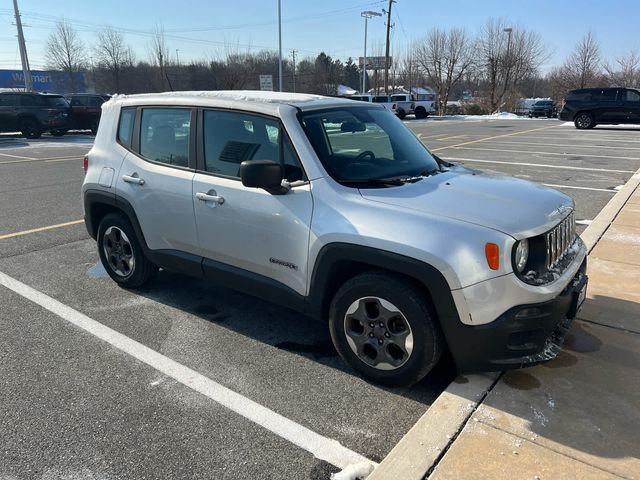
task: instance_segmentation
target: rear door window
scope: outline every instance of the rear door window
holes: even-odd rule
[[[615,102],[617,94],[617,90],[613,89],[604,89],[600,91],[598,101],[603,102],[611,103]]]
[[[142,109],[140,132],[140,154],[150,160],[174,166],[188,167],[188,161],[191,109],[187,108],[162,108],[151,107]]]

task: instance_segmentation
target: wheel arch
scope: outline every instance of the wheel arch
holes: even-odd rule
[[[307,313],[316,318],[326,320],[331,301],[335,293],[343,283],[361,273],[371,270],[384,271],[410,279],[424,292],[435,311],[438,321],[445,331],[443,323],[454,321],[459,322],[459,317],[448,282],[438,269],[427,263],[395,253],[371,247],[345,243],[333,243],[324,246],[317,255],[311,276],[309,293],[306,306]]]
[[[126,216],[131,224],[145,253],[149,250],[134,209],[128,201],[121,198],[112,193],[100,190],[90,190],[84,192],[84,199],[85,225],[89,234],[93,239],[97,238],[98,227],[102,219],[109,213],[120,213]]]

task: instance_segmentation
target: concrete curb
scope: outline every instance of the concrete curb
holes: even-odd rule
[[[428,409],[425,413],[392,450],[378,467],[368,476],[366,480],[422,480],[427,472],[434,466],[444,453],[448,446],[457,435],[497,380],[501,374],[496,372],[479,375],[462,376],[453,381]]]
[[[385,458],[366,480],[422,480],[438,462],[476,409],[501,376],[500,372],[459,377],[451,383]],[[640,184],[640,168],[612,198],[581,235],[589,254]],[[462,383],[465,378],[468,382]]]
[[[640,183],[640,170],[639,168],[633,176],[627,181],[621,190],[614,195],[614,196],[601,211],[581,235],[582,240],[584,241],[589,254],[609,227],[620,211],[634,192]]]

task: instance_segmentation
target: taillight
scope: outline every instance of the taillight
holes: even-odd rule
[[[84,172],[86,173],[88,169],[89,159],[88,155],[85,155],[83,160],[83,164]]]

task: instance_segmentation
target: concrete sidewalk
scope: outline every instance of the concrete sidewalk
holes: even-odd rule
[[[566,339],[564,349],[557,359],[537,367],[506,372],[478,407],[428,477],[433,480],[452,479],[606,479],[611,478],[640,479],[640,188],[635,174],[631,189],[592,241],[588,267],[590,281],[587,299]]]

